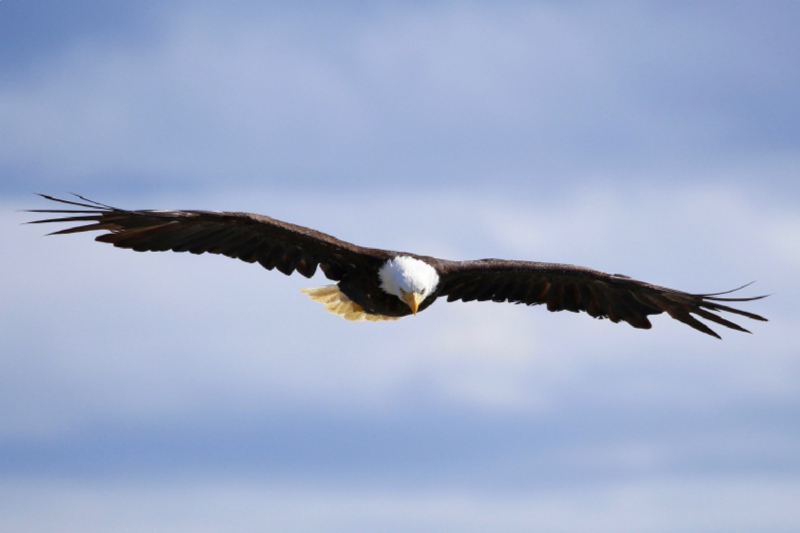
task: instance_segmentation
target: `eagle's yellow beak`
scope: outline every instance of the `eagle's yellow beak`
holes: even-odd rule
[[[425,296],[418,293],[414,292],[412,293],[406,293],[401,299],[409,306],[412,311],[414,315],[416,315],[419,305],[425,298]]]

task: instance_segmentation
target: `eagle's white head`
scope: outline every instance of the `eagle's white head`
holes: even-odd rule
[[[438,285],[439,277],[435,269],[426,262],[407,256],[398,256],[386,262],[379,270],[380,286],[385,292],[396,296],[409,306],[415,315],[420,303],[433,293]]]

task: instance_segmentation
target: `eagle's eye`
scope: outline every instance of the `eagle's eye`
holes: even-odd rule
[[[424,295],[425,293],[425,289],[423,288],[422,290],[421,288],[420,295]]]
[[[406,294],[406,292],[403,288],[399,288],[399,289],[401,293],[402,294]]]

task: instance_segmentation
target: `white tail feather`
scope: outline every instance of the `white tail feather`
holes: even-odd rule
[[[347,320],[354,321],[359,321],[366,320],[370,321],[397,320],[402,317],[393,317],[368,313],[364,311],[363,307],[350,300],[345,294],[341,292],[336,284],[326,286],[305,288],[300,290],[313,300],[324,304],[326,310]]]

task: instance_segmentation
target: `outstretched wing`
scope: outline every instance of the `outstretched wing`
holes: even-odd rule
[[[647,316],[666,312],[673,318],[709,335],[720,338],[715,332],[693,315],[739,331],[750,332],[715,313],[727,312],[766,322],[766,319],[758,315],[730,307],[726,303],[756,300],[766,296],[743,298],[724,298],[718,296],[732,292],[705,294],[691,294],[639,281],[620,275],[613,275],[578,266],[546,263],[486,259],[476,261],[442,262],[440,268],[440,283],[437,293],[451,301],[486,301],[522,303],[529,305],[546,304],[548,311],[585,312],[596,318],[608,318],[613,322],[625,321],[634,327],[644,329],[652,328]]]
[[[250,213],[184,210],[124,210],[98,203],[76,195],[82,202],[71,201],[40,195],[46,199],[83,208],[73,209],[30,210],[39,213],[55,213],[68,216],[34,221],[30,223],[73,222],[85,224],[58,231],[51,234],[64,234],[100,230],[109,232],[98,236],[95,240],[138,251],[166,251],[220,254],[252,263],[257,262],[269,270],[274,268],[287,275],[296,271],[306,277],[313,277],[318,265],[329,279],[340,280],[345,273],[366,262],[380,264],[385,258],[385,251],[360,247],[317,231],[264,216]]]

